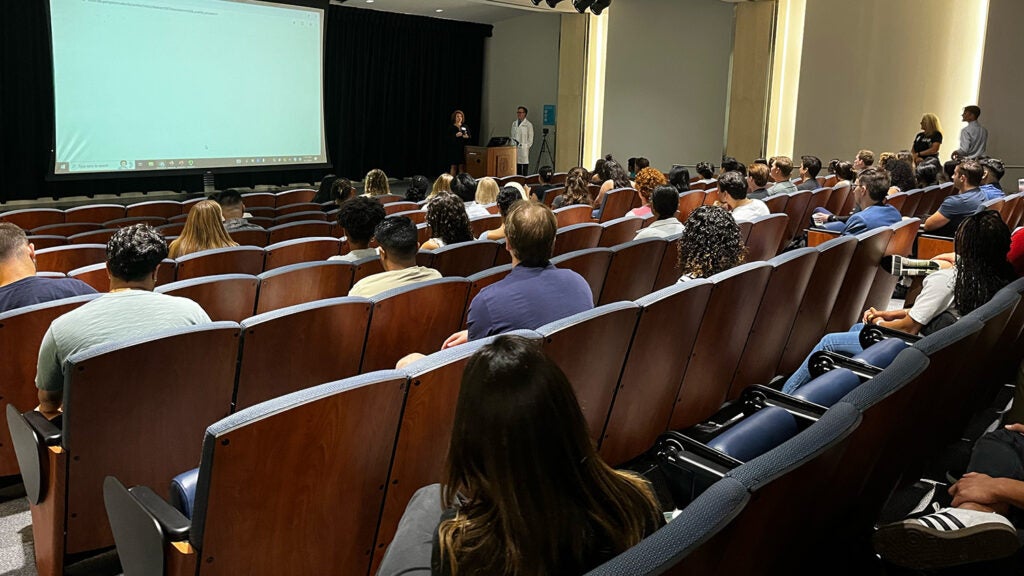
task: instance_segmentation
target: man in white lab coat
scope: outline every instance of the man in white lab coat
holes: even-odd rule
[[[514,121],[511,128],[511,137],[514,143],[517,147],[517,174],[525,176],[528,174],[530,160],[529,155],[530,147],[532,146],[534,135],[534,130],[531,122],[526,119],[528,112],[526,107],[521,106],[517,108],[517,120]]]

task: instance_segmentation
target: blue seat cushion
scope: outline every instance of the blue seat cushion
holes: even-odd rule
[[[876,343],[852,358],[864,362],[879,368],[884,368],[891,364],[895,358],[901,351],[909,346],[905,341],[899,338],[888,338]]]
[[[792,396],[821,406],[830,407],[861,383],[860,378],[849,369],[835,369],[827,372],[797,389]]]
[[[798,433],[796,418],[787,411],[779,407],[769,406],[760,410],[734,425],[708,443],[709,447],[724,453],[742,462],[748,461],[776,447]]]
[[[170,492],[171,504],[191,520],[194,508],[197,482],[200,469],[196,468],[175,476],[171,482]]]

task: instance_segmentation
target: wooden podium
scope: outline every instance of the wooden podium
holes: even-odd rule
[[[475,178],[481,178],[486,176],[497,177],[516,175],[517,150],[515,146],[487,147],[465,146],[465,161],[467,172]]]

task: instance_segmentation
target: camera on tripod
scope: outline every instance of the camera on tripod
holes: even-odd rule
[[[547,135],[549,134],[549,128],[543,128],[542,130],[542,134],[546,136]]]

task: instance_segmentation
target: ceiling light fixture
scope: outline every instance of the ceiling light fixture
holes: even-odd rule
[[[594,0],[572,0],[572,3],[577,12],[584,13],[594,2]]]
[[[591,6],[591,12],[596,15],[600,15],[604,10],[610,6],[612,0],[595,0]]]

